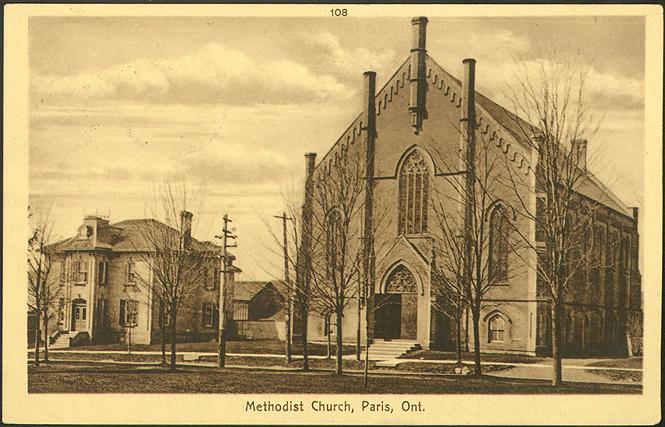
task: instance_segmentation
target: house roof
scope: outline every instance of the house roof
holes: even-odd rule
[[[269,285],[273,285],[271,282],[249,281],[235,281],[233,288],[233,300],[240,301],[249,301],[261,291]]]
[[[52,244],[56,251],[95,250],[110,250],[114,252],[135,252],[150,251],[152,246],[149,241],[151,235],[164,235],[166,241],[178,242],[179,231],[155,219],[130,219],[111,224],[101,222],[97,223],[96,235],[82,239],[76,236]],[[218,252],[221,254],[222,247],[209,241],[202,241],[192,238],[192,245],[195,250],[200,251]],[[234,255],[229,254],[233,260]]]

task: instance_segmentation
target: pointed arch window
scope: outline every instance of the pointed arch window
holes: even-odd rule
[[[508,241],[509,233],[509,228],[507,212],[504,206],[498,205],[491,213],[490,217],[489,232],[489,268],[492,281],[506,281],[508,278],[508,263],[509,245]]]
[[[489,335],[487,340],[491,343],[496,342],[503,342],[505,337],[505,322],[503,318],[498,314],[496,314],[490,318],[488,324],[489,324],[488,331]]]
[[[430,172],[426,161],[420,150],[415,150],[409,154],[403,163],[399,175],[398,230],[399,234],[425,234],[428,230],[428,214],[429,180]]]
[[[417,293],[417,288],[416,279],[409,269],[403,265],[399,265],[391,272],[386,281],[386,293]]]

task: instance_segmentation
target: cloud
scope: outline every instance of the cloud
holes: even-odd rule
[[[309,59],[311,66],[322,72],[326,70],[345,80],[361,80],[362,72],[370,70],[376,71],[380,75],[392,73],[391,67],[397,66],[397,56],[395,50],[388,48],[374,51],[361,47],[351,49],[342,47],[337,36],[328,32],[316,32],[300,35],[305,47],[305,54]]]
[[[588,77],[589,85],[589,94],[594,107],[601,109],[616,110],[621,110],[642,109],[644,106],[644,81],[633,78],[620,76],[604,72],[600,72],[594,68],[590,68]]]
[[[286,104],[316,101],[321,102],[330,99],[347,99],[351,94],[350,89],[336,78],[328,74],[315,74],[302,64],[291,60],[263,61],[251,57],[240,51],[229,48],[217,43],[208,43],[188,55],[173,57],[152,61],[140,59],[89,72],[84,72],[69,76],[35,74],[31,81],[31,93],[33,102],[40,104],[67,104],[84,103],[93,100],[121,100],[171,104],[214,104],[243,105],[259,103],[276,104]]]

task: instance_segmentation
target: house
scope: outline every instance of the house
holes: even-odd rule
[[[373,284],[367,303],[358,308],[359,298],[353,295],[344,312],[342,327],[344,341],[355,341],[359,322],[363,338],[367,328],[371,339],[408,340],[425,348],[454,350],[454,323],[432,307],[437,298],[432,289],[433,263],[437,256],[435,235],[439,232],[431,201],[433,193],[449,191],[447,177],[466,174],[458,160],[466,148],[460,129],[463,101],[472,98],[476,116],[476,138],[483,141],[488,155],[500,159],[498,173],[506,181],[510,174],[521,173],[529,183],[525,189],[526,196],[538,215],[542,215],[542,201],[533,176],[524,165],[538,158],[516,128],[515,115],[475,90],[475,60],[463,60],[464,80],[455,78],[426,53],[426,17],[412,19],[412,46],[409,56],[380,90],[374,91],[375,73],[365,72],[365,109],[346,129],[325,156],[317,164],[315,152],[306,154],[306,187],[303,218],[308,211],[316,219],[332,213],[318,211],[314,203],[318,189],[338,173],[349,158],[358,156],[367,166],[372,190],[353,224],[363,224],[366,218],[382,216],[388,225],[376,231],[369,228],[374,243]],[[603,266],[574,284],[565,299],[562,338],[564,354],[624,354],[626,345],[624,326],[629,313],[641,316],[641,282],[638,266],[638,210],[627,206],[589,171],[585,170],[585,178],[577,191],[580,197],[593,202],[597,207],[594,227],[595,255]],[[520,248],[513,252],[506,249],[509,229],[527,237],[530,247],[539,247],[540,238],[532,220],[520,220],[508,227],[504,223],[510,212],[520,208],[516,195],[505,192],[486,219],[495,237],[488,252],[494,255],[493,271],[502,276],[502,282],[488,291],[482,310],[479,335],[481,351],[528,354],[547,354],[550,350],[549,312],[551,303],[536,272],[539,260],[536,251]],[[328,321],[318,314],[310,314],[307,320],[309,340],[323,340],[328,328]],[[464,223],[464,209],[452,202],[443,214]],[[586,141],[579,141],[576,146],[582,159],[586,158]],[[369,316],[369,325],[365,324],[367,306],[378,306]],[[461,323],[467,331],[471,324],[467,316]],[[390,303],[378,308],[379,298]],[[473,334],[465,333],[472,347]],[[311,240],[325,241],[322,236],[314,236]],[[294,331],[297,335],[302,326],[294,325]]]
[[[178,234],[177,230],[153,219],[130,219],[111,224],[108,219],[97,216],[86,216],[76,235],[51,245],[55,256],[52,272],[59,280],[63,295],[57,308],[57,325],[56,344],[66,346],[75,342],[115,342],[128,340],[131,333],[131,342],[139,344],[149,344],[157,340],[159,335],[160,303],[151,295],[150,287],[154,278],[149,264],[151,247],[145,233],[146,229],[157,230],[165,235]],[[193,292],[191,300],[182,305],[178,313],[177,326],[177,336],[192,339],[205,339],[215,337],[217,325],[216,316],[222,270],[222,247],[207,241],[200,241],[191,237],[191,223],[193,215],[188,212],[182,212],[185,235],[190,238],[193,249],[204,255],[202,279]],[[236,273],[242,271],[233,265],[235,257],[231,254],[227,254],[227,280],[232,282]]]
[[[285,331],[283,305],[283,299],[279,282],[238,281],[233,283],[233,327],[236,337],[244,339],[250,339],[285,340]]]

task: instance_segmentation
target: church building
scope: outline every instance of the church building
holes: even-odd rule
[[[435,195],[450,193],[450,178],[465,173],[461,157],[467,148],[461,131],[469,105],[475,110],[475,136],[483,150],[499,159],[497,173],[505,178],[520,175],[528,184],[523,197],[535,211],[541,209],[534,176],[538,155],[515,126],[515,115],[475,90],[475,59],[459,60],[464,77],[460,80],[438,65],[426,50],[427,17],[412,18],[412,46],[409,55],[379,91],[375,89],[375,72],[365,72],[364,111],[354,119],[328,152],[317,161],[315,152],[306,154],[306,177],[303,222],[307,227],[307,212],[311,213],[312,240],[325,240],[316,234],[316,219],[331,214],[318,208],[315,201],[320,183],[330,182],[341,168],[348,168],[350,158],[361,158],[364,179],[372,183],[364,189],[352,221],[356,226],[354,240],[358,242],[371,237],[373,244],[371,292],[365,292],[359,278],[341,319],[311,309],[307,322],[308,340],[323,341],[336,332],[334,325],[341,321],[344,343],[354,343],[360,334],[363,344],[367,330],[373,342],[386,340],[403,341],[428,349],[455,350],[455,323],[435,308],[438,298],[432,287],[433,263],[445,262],[437,249],[435,236],[440,232],[442,214],[460,223],[464,221],[464,207],[457,203],[434,203]],[[641,316],[641,281],[638,266],[638,209],[627,206],[590,172],[586,169],[584,182],[577,190],[580,196],[598,206],[593,227],[597,256],[605,267],[586,275],[571,287],[565,298],[561,335],[565,354],[622,354],[626,352],[625,322],[632,313]],[[486,219],[492,234],[489,250],[493,273],[501,279],[485,294],[480,321],[480,347],[483,352],[517,353],[527,355],[547,354],[550,350],[550,302],[537,273],[538,253],[531,249],[539,246],[535,221],[513,213],[521,209],[518,197],[506,190],[498,198]],[[472,349],[473,333],[468,311],[461,320],[465,343]],[[508,250],[509,233],[520,233],[530,244],[515,250]],[[586,141],[579,141],[580,155],[586,156]],[[303,245],[312,245],[303,233]],[[324,268],[313,262],[312,268]]]

